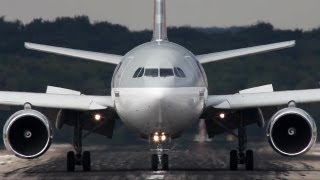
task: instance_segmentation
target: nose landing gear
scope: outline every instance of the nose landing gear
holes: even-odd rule
[[[168,149],[164,149],[163,146],[167,139],[167,137],[163,132],[161,136],[156,133],[151,137],[153,141],[153,142],[156,146],[156,148],[155,149],[151,149],[151,151],[155,151],[155,152],[151,157],[151,167],[152,171],[157,171],[160,169],[164,171],[168,171],[169,169],[169,155],[163,152],[170,150]]]
[[[154,151],[158,151],[157,152],[156,154],[152,154],[151,159],[151,167],[152,171],[159,171],[157,170],[162,169],[164,171],[168,171],[169,169],[169,158],[168,154],[163,154],[164,149],[163,149],[161,145],[156,147],[158,148]]]

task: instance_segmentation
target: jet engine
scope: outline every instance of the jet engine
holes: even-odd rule
[[[15,113],[9,118],[5,124],[3,131],[3,138],[6,148],[11,151],[17,156],[21,158],[31,159],[36,158],[42,155],[47,151],[51,144],[52,136],[52,131],[51,126],[46,116],[39,112],[31,109],[25,109],[27,110],[22,110]]]
[[[267,136],[270,144],[275,151],[282,155],[287,156],[295,156],[300,155],[309,151],[314,144],[316,140],[317,134],[317,130],[316,125],[312,117],[308,113],[301,109],[293,107],[288,107],[290,108],[285,108],[279,111],[272,116],[269,122],[267,130]]]

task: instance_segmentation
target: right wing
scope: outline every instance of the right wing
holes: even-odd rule
[[[251,55],[273,51],[282,49],[292,47],[295,45],[295,41],[286,41],[288,42],[283,42],[265,45],[258,46],[246,48],[239,49],[226,51],[208,54],[200,55],[197,56],[197,58],[201,64],[218,61],[232,58],[246,56]]]
[[[45,45],[30,43],[25,43],[25,48],[38,51],[60,55],[68,56],[73,57],[85,59],[96,61],[113,64],[118,64],[121,62],[122,58],[122,56],[110,54],[94,52],[88,51],[71,49],[67,48],[57,47]]]

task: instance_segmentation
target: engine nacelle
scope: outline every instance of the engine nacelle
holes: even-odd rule
[[[303,154],[309,151],[315,143],[317,135],[317,130],[316,125],[312,117],[308,113],[301,109],[293,107],[288,107],[290,108],[285,108],[279,111],[272,116],[269,122],[267,130],[267,136],[270,144],[275,151],[282,155],[287,156],[295,156]]]
[[[52,136],[52,131],[51,126],[46,116],[39,112],[31,109],[22,110],[15,113],[9,118],[5,124],[3,131],[3,138],[6,148],[11,151],[17,156],[21,158],[31,159],[36,158],[42,155],[47,151],[51,144]]]

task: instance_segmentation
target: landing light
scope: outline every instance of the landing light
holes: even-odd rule
[[[156,133],[153,137],[154,142],[159,142],[159,137]]]
[[[153,141],[157,143],[160,142],[165,142],[167,139],[167,137],[164,132],[160,133],[156,132],[152,137]]]
[[[95,113],[94,118],[96,121],[100,121],[101,119],[101,115],[100,114],[96,114]]]
[[[224,113],[220,113],[219,117],[222,119],[226,118],[225,117],[225,114]]]
[[[165,141],[166,140],[166,136],[163,134],[161,137],[161,141]]]

